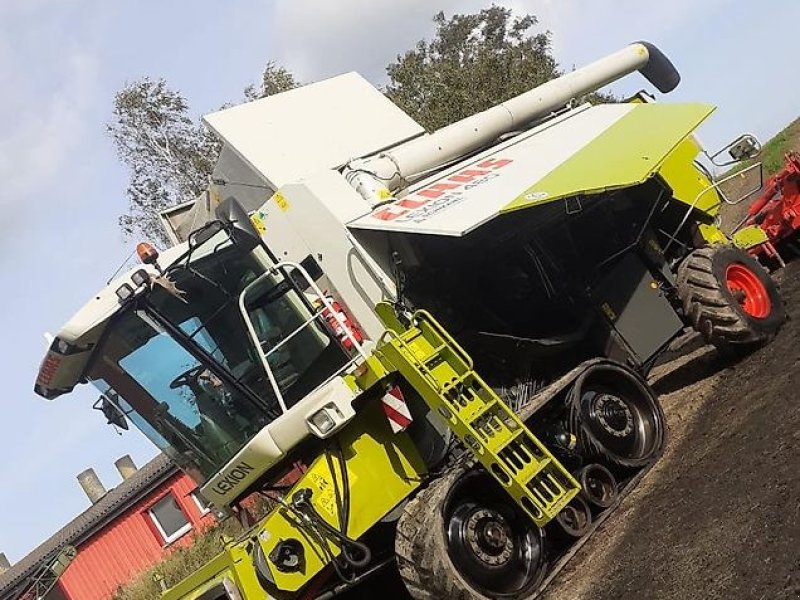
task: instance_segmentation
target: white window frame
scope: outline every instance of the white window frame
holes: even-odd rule
[[[165,495],[160,498],[147,510],[148,516],[155,526],[162,538],[165,545],[170,544],[180,538],[192,529],[192,524],[185,512],[178,502],[174,494],[170,491]],[[167,535],[153,510],[156,506],[169,497],[172,498],[178,508],[186,519],[187,523],[170,536]]]
[[[198,490],[193,491],[189,494],[192,498],[199,511],[201,516],[205,516],[207,514],[211,512],[211,507],[209,502],[206,507],[203,506],[200,499],[197,494],[198,494]]]

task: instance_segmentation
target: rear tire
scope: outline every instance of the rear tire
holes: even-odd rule
[[[689,324],[702,334],[706,341],[727,352],[746,349],[766,343],[778,332],[786,317],[784,305],[774,282],[758,261],[741,249],[728,245],[718,245],[695,250],[681,264],[678,270],[677,291]]]
[[[471,470],[457,469],[435,481],[407,504],[397,526],[396,551],[399,572],[409,593],[417,600],[486,600],[491,598],[518,599],[529,597],[541,582],[546,570],[543,532],[518,508],[511,497],[505,493],[487,473],[480,468]]]

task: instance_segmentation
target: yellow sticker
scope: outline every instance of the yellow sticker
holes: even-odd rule
[[[276,192],[273,197],[278,207],[284,212],[288,211],[289,207],[288,202],[284,196],[280,192]]]
[[[600,306],[602,310],[610,321],[616,321],[618,316],[613,309],[608,303],[604,303]]]
[[[262,235],[266,232],[266,227],[263,220],[260,215],[256,214],[251,215],[251,220],[257,231]]]
[[[317,493],[313,496],[316,506],[321,509],[333,520],[337,518],[338,511],[336,506],[335,491],[330,481],[323,475],[319,473],[311,472],[308,476],[317,488]]]
[[[393,197],[391,192],[390,192],[388,188],[384,187],[383,187],[378,190],[378,198],[383,201],[383,200],[387,200],[392,198]]]

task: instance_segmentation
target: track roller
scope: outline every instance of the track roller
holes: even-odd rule
[[[571,500],[569,504],[558,514],[555,520],[563,533],[572,538],[579,538],[586,534],[592,523],[592,514],[590,506],[580,495]]]
[[[617,482],[613,474],[605,466],[595,463],[584,466],[578,473],[577,478],[582,487],[581,495],[586,501],[597,508],[604,509],[611,507],[616,501],[618,497]]]

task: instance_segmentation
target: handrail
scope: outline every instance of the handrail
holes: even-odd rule
[[[261,360],[262,366],[266,373],[283,413],[288,411],[281,389],[269,364],[266,355],[261,348],[261,344],[254,326],[245,305],[245,300],[249,292],[256,286],[269,277],[273,275],[272,271],[267,271],[258,277],[245,287],[240,294],[238,301],[240,312],[245,323],[250,338]]]
[[[284,413],[288,410],[281,388],[268,361],[268,357],[284,343],[296,335],[304,328],[323,314],[327,310],[333,317],[353,346],[364,360],[370,358],[362,344],[354,335],[345,321],[322,290],[318,287],[308,273],[300,264],[289,261],[282,261],[258,277],[244,288],[238,298],[239,309],[245,323],[249,337],[257,350],[262,364],[281,408]],[[248,294],[257,286],[266,279],[276,274],[282,267],[288,267],[297,270],[306,281],[321,302],[323,306],[301,325],[282,340],[268,352],[264,352],[262,343],[259,339],[245,303]]]
[[[292,339],[309,324],[320,316],[324,311],[324,309],[320,309],[313,313],[311,317],[305,321],[293,331],[268,350],[265,356],[269,356],[283,346],[287,342]],[[266,340],[260,343],[262,347],[270,341]]]
[[[668,241],[662,250],[665,254],[674,241],[677,241],[677,235],[686,223],[702,197],[707,193],[712,190],[718,189],[720,185],[737,177],[741,176],[745,173],[758,167],[761,173],[760,180],[758,187],[744,195],[739,199],[735,201],[728,200],[724,193],[720,193],[724,202],[730,205],[736,205],[742,202],[757,192],[763,185],[763,164],[758,162],[744,169],[713,183],[712,185],[702,190],[696,197],[687,210],[683,218],[671,236],[668,236]],[[709,208],[715,208],[722,203],[718,202]]]

